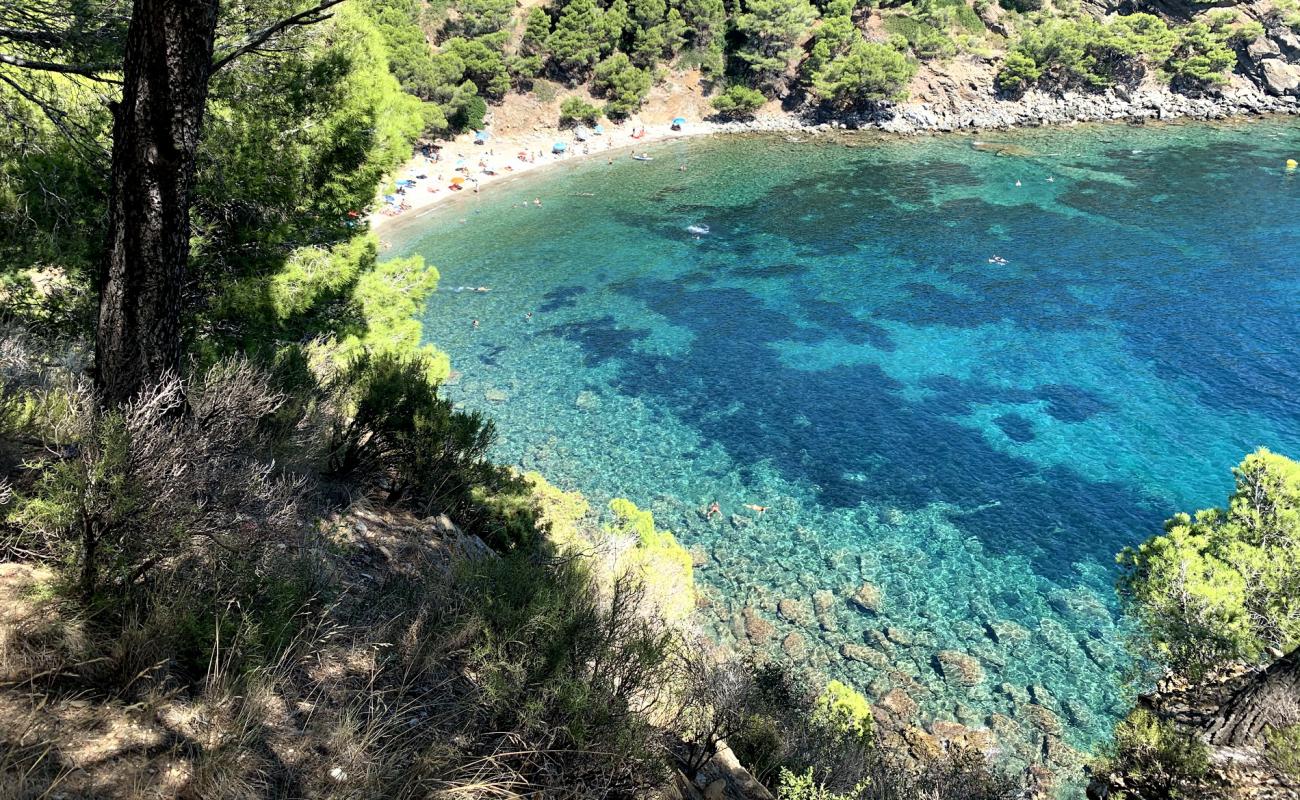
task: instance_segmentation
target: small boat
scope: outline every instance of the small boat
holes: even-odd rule
[[[651,161],[654,159],[648,155],[643,154],[641,155],[634,155],[632,159],[639,161]]]
[[[706,224],[694,224],[687,227],[686,230],[691,233],[698,235],[706,235],[710,233],[710,227]]]

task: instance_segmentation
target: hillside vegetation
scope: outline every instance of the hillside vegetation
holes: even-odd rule
[[[720,117],[744,117],[774,98],[785,107],[832,114],[869,109],[908,98],[912,78],[929,64],[958,60],[993,63],[993,90],[1013,97],[1029,89],[1098,91],[1150,82],[1193,95],[1219,92],[1235,70],[1276,94],[1297,93],[1300,71],[1288,62],[1300,56],[1300,9],[1288,0],[1250,2],[1098,5],[1066,0],[909,0],[905,2],[854,2],[850,0],[563,0],[518,6],[505,0],[426,2],[419,0],[367,0],[393,53],[392,68],[405,90],[437,109],[432,129],[443,133],[482,126],[488,109],[508,94],[584,90],[601,104],[564,119],[624,118],[637,112],[654,85],[674,71],[698,69]]]

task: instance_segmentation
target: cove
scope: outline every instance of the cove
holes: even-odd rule
[[[1097,746],[1123,710],[1124,628],[1113,591],[1115,552],[1156,532],[1169,514],[1222,502],[1240,456],[1259,446],[1300,457],[1300,269],[1300,176],[1283,168],[1300,150],[1300,125],[1263,120],[1240,126],[1103,127],[917,139],[740,137],[675,141],[651,149],[652,162],[598,158],[559,166],[444,207],[396,230],[392,253],[420,252],[443,273],[423,320],[427,339],[450,353],[456,374],[445,389],[456,402],[488,412],[499,428],[495,456],[604,503],[616,495],[630,498],[702,555],[696,576],[711,604],[699,616],[711,635],[850,682],[872,698],[914,701],[920,717],[1024,732],[1008,759],[1030,759],[1056,724],[1071,749]],[[835,594],[830,626],[781,620],[775,612],[779,599],[810,600],[821,589]],[[971,657],[978,680],[955,680],[946,651]],[[865,581],[880,592],[874,612],[846,600]],[[702,511],[715,500],[724,514],[707,521]]]

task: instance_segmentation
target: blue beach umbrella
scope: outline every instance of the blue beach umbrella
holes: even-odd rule
[[[556,141],[553,146],[553,152],[557,153],[561,153],[567,151],[567,143],[560,141]]]
[[[686,122],[685,118],[677,117],[672,120],[672,128],[681,128]]]
[[[602,125],[598,124],[593,127],[593,133],[598,136],[604,134],[604,129]]]
[[[489,133],[486,131],[475,131],[475,143],[481,144],[487,141],[489,137]]]

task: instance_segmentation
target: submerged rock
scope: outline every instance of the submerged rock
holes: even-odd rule
[[[850,599],[855,606],[866,612],[875,614],[880,612],[882,604],[882,592],[877,586],[865,581],[853,594]]]
[[[915,642],[915,638],[912,634],[905,630],[897,627],[889,626],[884,629],[884,634],[890,641],[899,646],[906,647],[912,646]]]
[[[863,663],[881,670],[888,668],[888,659],[882,653],[864,645],[850,644],[846,643],[840,647],[841,656],[847,660]]]
[[[902,719],[909,719],[915,716],[919,708],[917,702],[909,695],[901,689],[895,687],[883,696],[878,703],[879,707]]]
[[[1048,709],[1042,706],[1034,704],[1022,704],[1017,707],[1017,715],[1028,724],[1046,734],[1059,737],[1062,731],[1062,726],[1058,717]]]
[[[793,599],[781,599],[778,603],[778,616],[787,622],[798,625],[803,625],[808,623],[808,613],[803,604]]]
[[[935,655],[935,662],[940,673],[947,680],[966,686],[974,686],[984,681],[984,673],[983,668],[977,659],[967,654],[953,650],[943,650]]]
[[[836,632],[838,628],[834,614],[836,601],[833,593],[827,590],[819,590],[813,594],[813,604],[815,616],[818,624],[821,629],[828,632]]]
[[[793,660],[802,660],[806,654],[806,645],[804,637],[799,632],[790,632],[784,639],[782,643],[782,650],[787,657]]]
[[[753,606],[746,606],[742,612],[743,622],[745,635],[752,644],[759,645],[766,643],[774,633],[774,626],[760,615]]]

